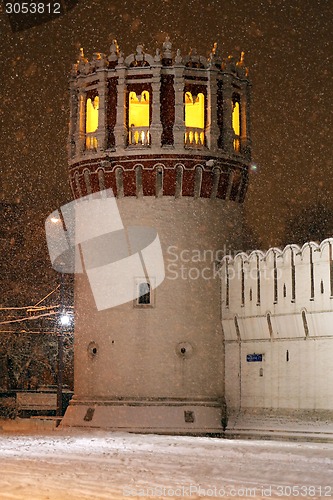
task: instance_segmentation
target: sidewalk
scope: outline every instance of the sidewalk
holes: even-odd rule
[[[310,412],[277,411],[271,410],[240,410],[229,415],[227,428],[225,434],[225,438],[244,438],[261,439],[284,440],[310,441],[323,442],[333,442],[333,413],[324,411]]]
[[[298,415],[288,414],[277,414],[273,412],[262,412],[257,414],[254,412],[243,411],[229,415],[228,424],[224,437],[228,439],[282,440],[293,441],[333,442],[333,417],[327,414],[303,415],[302,421]],[[9,433],[13,432],[18,434],[31,433],[50,431],[56,431],[61,420],[61,417],[40,417],[8,419],[0,419],[0,432]]]

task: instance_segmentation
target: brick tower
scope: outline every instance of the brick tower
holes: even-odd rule
[[[208,59],[193,51],[185,56],[173,51],[169,39],[151,56],[139,44],[134,54],[124,57],[115,40],[108,55],[96,53],[90,62],[81,54],[73,69],[70,83],[71,101],[69,148],[69,174],[72,191],[76,199],[107,189],[112,188],[124,226],[147,226],[157,229],[165,262],[165,280],[155,289],[139,275],[133,286],[143,290],[138,298],[98,312],[86,275],[77,273],[75,280],[75,394],[63,420],[63,425],[101,427],[142,432],[209,434],[222,432],[224,419],[224,356],[220,298],[220,282],[215,273],[216,263],[225,247],[237,248],[241,232],[242,204],[246,193],[251,150],[249,108],[249,82],[242,54],[237,63],[232,56],[221,61],[214,46]]]

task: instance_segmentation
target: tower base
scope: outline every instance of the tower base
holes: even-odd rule
[[[144,433],[198,435],[222,435],[224,431],[223,425],[225,418],[223,406],[219,400],[186,400],[164,399],[131,399],[111,400],[101,399],[95,400],[78,398],[73,397],[61,423],[61,427],[78,427],[99,428],[117,431]]]

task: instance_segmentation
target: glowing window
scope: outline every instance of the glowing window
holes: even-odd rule
[[[149,127],[149,91],[143,91],[139,96],[133,91],[129,93],[129,127]]]
[[[232,121],[232,125],[234,133],[236,137],[234,141],[234,149],[237,151],[241,150],[240,149],[240,107],[239,98],[238,96],[234,96],[233,100]]]
[[[201,92],[196,96],[193,97],[190,92],[185,92],[185,126],[191,128],[199,128],[204,129],[204,96]]]
[[[96,131],[98,127],[98,119],[99,101],[99,97],[97,96],[93,99],[88,98],[86,104],[86,133],[92,133]]]

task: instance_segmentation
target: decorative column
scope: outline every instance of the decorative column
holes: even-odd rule
[[[179,49],[177,50],[177,54],[175,58],[174,71],[174,79],[175,101],[175,121],[173,129],[174,141],[174,149],[184,149],[185,132],[184,113],[184,65],[182,64],[182,60]]]
[[[207,106],[206,140],[207,146],[212,152],[217,150],[218,146],[219,130],[217,122],[217,79],[218,71],[215,65],[215,58],[212,56],[210,65],[207,72],[208,76],[207,97],[208,101]]]
[[[68,150],[68,154],[70,159],[74,157],[76,152],[77,145],[76,140],[76,132],[78,128],[78,95],[76,87],[75,82],[76,71],[73,71],[73,78],[70,82],[70,116],[69,127]]]
[[[79,57],[77,64],[77,69],[79,74],[77,80],[78,99],[77,100],[77,122],[75,136],[75,140],[76,146],[75,155],[79,156],[85,151],[86,131],[86,93],[84,87],[84,81],[85,75],[89,74],[90,67],[89,60],[85,58],[83,48],[80,48],[80,52]]]
[[[232,74],[224,74],[223,77],[223,145],[224,149],[227,154],[234,154],[233,140],[234,142],[234,133],[232,125],[232,115],[233,109],[232,96],[233,92],[232,83]]]
[[[245,109],[243,113],[244,117],[244,120],[246,124],[246,137],[244,138],[244,142],[243,153],[247,160],[251,161],[251,147],[252,143],[251,138],[251,132],[250,109],[250,98],[251,94],[250,89],[251,85],[248,81],[245,85],[244,96],[243,95]]]
[[[242,51],[240,55],[240,60],[236,64],[236,71],[237,77],[241,80],[240,84],[241,88],[240,98],[241,124],[241,152],[249,161],[251,158],[251,151],[250,128],[250,115],[249,111],[250,103],[250,95],[249,88],[250,84],[247,78],[248,74],[248,70],[245,65],[244,58],[245,53]]]
[[[100,55],[96,62],[96,73],[98,76],[98,83],[97,88],[99,99],[98,122],[98,127],[96,135],[97,139],[97,151],[104,151],[106,148],[106,105],[107,107],[106,98],[106,73],[104,69],[105,65],[105,57],[103,53],[102,58]]]
[[[78,92],[77,107],[77,125],[75,133],[75,142],[76,146],[75,151],[75,155],[78,156],[84,152],[85,148],[85,126],[86,112],[85,107],[86,97],[84,89],[79,88]]]
[[[162,127],[160,109],[161,104],[160,103],[161,77],[161,59],[158,49],[154,58],[154,65],[152,65],[152,77],[151,81],[152,91],[152,118],[150,126],[151,142],[152,147],[156,147],[160,148],[161,146]]]
[[[126,112],[126,88],[125,84],[126,68],[124,64],[124,59],[121,52],[118,60],[118,64],[115,69],[118,80],[117,87],[117,111],[116,124],[114,129],[115,141],[116,148],[125,148],[127,144],[127,139]]]

